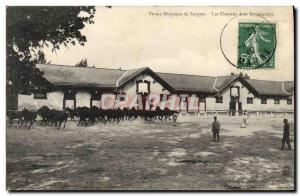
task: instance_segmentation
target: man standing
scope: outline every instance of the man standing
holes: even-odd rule
[[[288,147],[288,150],[291,150],[290,140],[289,135],[290,137],[290,132],[289,127],[290,127],[287,119],[285,119],[283,120],[284,124],[284,128],[282,142],[282,148],[281,146],[280,150],[284,150],[285,143],[287,143]]]
[[[248,123],[247,122],[247,118],[248,118],[246,114],[246,112],[244,112],[242,118],[242,123],[241,128],[246,128]]]
[[[220,128],[220,124],[218,120],[217,122],[217,118],[218,117],[214,116],[214,122],[212,124],[213,140],[215,143],[216,141],[216,137],[218,142],[220,141],[219,134]]]

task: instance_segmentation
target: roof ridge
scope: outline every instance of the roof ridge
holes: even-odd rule
[[[151,68],[148,67],[140,67],[142,68],[138,68],[126,71],[125,73],[128,73],[128,71],[135,71],[129,75],[129,78],[128,78],[119,85],[120,86],[121,86],[134,77],[138,74],[143,72],[144,70],[149,69]]]
[[[272,80],[268,80],[260,79],[245,79],[248,80],[263,81],[274,82],[294,82],[294,80],[288,81]]]
[[[235,75],[227,74],[229,75],[215,76],[201,75],[191,74],[177,73],[162,72],[156,72],[154,73],[161,74],[166,74],[181,75],[191,76],[206,77],[218,78],[223,77],[233,76]]]
[[[218,78],[215,78],[214,85],[213,83],[213,88],[218,91],[220,90],[216,88],[216,85]]]
[[[79,67],[74,65],[70,65],[54,64],[43,64],[39,63],[35,65],[50,66],[58,66],[65,67],[78,68],[82,68],[97,69],[101,69],[112,70],[127,71],[131,71],[129,70],[123,69],[111,68],[95,67],[87,67],[89,66],[85,67]],[[132,70],[134,70],[133,68]]]
[[[201,75],[189,74],[179,73],[175,73],[161,72],[156,72],[154,73],[161,74],[166,74],[181,75],[191,76],[206,77],[211,77],[216,78],[221,76],[207,76]],[[230,76],[229,74],[228,76]],[[223,77],[222,75],[221,77]]]
[[[116,87],[119,87],[119,82],[128,72],[129,71],[125,71],[119,78],[116,82]]]
[[[224,85],[223,86],[219,91],[221,91],[233,82],[237,79],[238,79],[242,78],[238,75],[233,75],[233,78],[228,82]],[[217,79],[218,79],[218,78],[217,77]]]
[[[38,63],[37,65],[48,66],[58,66],[74,68],[79,68],[85,69],[83,68],[94,69],[112,70],[119,71],[125,71],[123,72],[135,70],[144,69],[148,68],[150,69],[152,68],[146,67],[148,66],[132,69],[121,69],[113,68],[95,67],[78,67],[74,65],[56,64],[51,63],[47,64]],[[235,75],[231,75],[215,76],[199,75],[193,74],[175,73],[163,72],[159,72],[153,71],[157,74],[164,74],[181,75],[189,76],[204,77],[218,78],[223,77],[233,76]],[[248,80],[260,81],[277,82],[294,82],[294,80],[288,80],[284,81],[276,80],[272,80],[254,79],[245,79]]]

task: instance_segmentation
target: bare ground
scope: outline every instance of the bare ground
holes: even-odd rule
[[[240,119],[232,118],[225,118],[221,120],[221,142],[215,143],[211,141],[210,120],[204,119],[197,119],[191,122],[145,124],[141,121],[123,122],[119,124],[98,124],[88,127],[76,127],[75,122],[68,122],[65,129],[58,130],[53,127],[41,127],[34,123],[31,130],[20,129],[15,126],[7,129],[7,190],[14,190],[241,190],[245,189],[258,190],[294,190],[294,151],[280,151],[282,131],[282,118],[261,120],[251,119],[247,128],[240,128]],[[291,121],[291,132],[292,148],[294,143],[293,136],[294,127]]]

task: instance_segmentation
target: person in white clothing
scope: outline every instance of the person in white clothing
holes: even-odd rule
[[[248,124],[248,117],[246,113],[247,112],[244,112],[242,118],[242,123],[241,128],[246,128]]]

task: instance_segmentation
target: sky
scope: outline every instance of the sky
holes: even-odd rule
[[[292,7],[114,7],[110,8],[100,7],[96,7],[95,23],[85,27],[82,32],[87,38],[86,46],[70,46],[67,48],[62,48],[54,53],[49,49],[45,48],[46,58],[54,64],[74,65],[84,58],[87,58],[89,66],[108,68],[113,68],[132,69],[142,67],[149,67],[154,71],[160,72],[177,73],[197,75],[220,76],[227,75],[232,72],[237,73],[241,72],[246,73],[253,79],[280,80],[293,80],[294,72],[294,61],[293,18]],[[275,54],[275,69],[271,70],[253,70],[247,71],[238,69],[227,62],[220,48],[220,38],[222,43],[222,47],[227,57],[233,62],[237,62],[238,21],[262,21],[264,20],[271,21],[276,23],[276,30],[277,44]],[[257,17],[254,13],[262,13],[264,17]],[[227,23],[227,25],[222,36],[221,35],[222,30]],[[246,13],[248,16],[239,16],[240,13]]]

